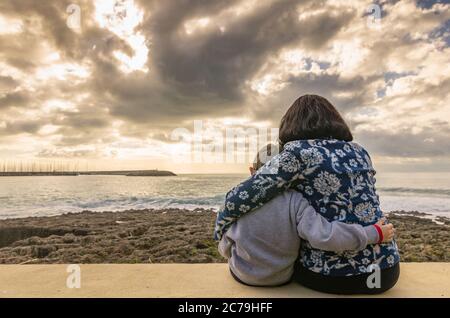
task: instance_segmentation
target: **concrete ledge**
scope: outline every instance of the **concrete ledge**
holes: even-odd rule
[[[81,289],[70,289],[65,286],[68,275],[66,265],[0,265],[0,297],[192,297],[197,298],[206,297],[335,297],[335,295],[323,294],[305,288],[295,283],[283,287],[267,288],[259,288],[244,286],[234,281],[230,275],[226,264],[154,264],[118,265],[101,264],[97,265],[81,265]],[[401,278],[393,289],[377,297],[450,297],[450,263],[401,263]]]

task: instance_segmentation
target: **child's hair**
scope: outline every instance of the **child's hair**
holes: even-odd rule
[[[265,146],[259,150],[253,163],[253,168],[255,171],[259,169],[274,156],[278,154],[279,150],[278,146],[274,144],[270,143]]]
[[[346,141],[353,141],[353,136],[347,124],[337,110],[326,98],[316,95],[303,95],[297,99],[287,111],[281,121],[279,135],[280,145],[282,146],[290,141],[297,140],[320,139],[336,139]]]

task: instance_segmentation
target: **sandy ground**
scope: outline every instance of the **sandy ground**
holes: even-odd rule
[[[217,252],[217,246],[212,237],[215,215],[211,210],[198,209],[193,211],[174,209],[163,210],[137,210],[118,212],[86,212],[50,217],[43,217],[0,220],[0,264],[98,263],[216,263],[225,261]],[[408,212],[416,216],[404,215],[391,215],[390,219],[397,228],[397,239],[403,262],[450,262],[450,241],[450,219],[439,219],[445,224],[438,224],[420,217],[420,213]]]

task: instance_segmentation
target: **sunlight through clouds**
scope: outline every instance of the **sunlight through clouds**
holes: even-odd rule
[[[450,5],[431,0],[423,7],[415,1],[379,1],[381,16],[379,28],[370,28],[368,8],[375,2],[368,0],[315,1],[311,0],[221,0],[213,1],[77,0],[81,15],[81,29],[74,30],[67,26],[69,1],[1,0],[0,5],[0,159],[18,156],[31,158],[85,156],[106,164],[116,162],[143,162],[153,156],[155,161],[169,160],[177,151],[186,152],[189,146],[185,141],[170,141],[171,132],[178,128],[192,129],[192,122],[202,120],[207,131],[232,127],[268,128],[278,126],[282,115],[298,96],[309,93],[323,95],[336,105],[348,121],[357,140],[366,146],[380,162],[413,162],[418,166],[435,159],[450,170]]]
[[[197,30],[205,28],[209,25],[210,21],[211,20],[207,17],[203,17],[205,18],[202,18],[191,20],[185,23],[184,26],[184,27],[186,34],[190,35],[197,31]]]
[[[14,34],[21,33],[23,30],[23,24],[21,20],[19,19],[12,19],[4,16],[0,14],[0,34]]]
[[[146,65],[149,50],[147,46],[145,36],[140,32],[135,30],[143,20],[144,16],[144,12],[138,8],[133,0],[100,0],[95,2],[95,18],[100,27],[105,28],[115,34],[126,42],[133,49],[133,54],[131,57],[122,51],[115,51],[114,55],[118,60],[122,62],[121,69],[127,73],[138,70],[145,72],[149,71]]]

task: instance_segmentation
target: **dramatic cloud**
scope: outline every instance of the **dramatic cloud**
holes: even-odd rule
[[[298,96],[307,93],[322,94],[338,107],[350,124],[358,141],[364,144],[380,164],[415,162],[418,166],[437,161],[441,169],[450,169],[450,6],[447,1],[375,1],[381,9],[381,19],[374,19],[370,1],[350,0],[327,1],[297,0],[188,0],[182,1],[136,0],[68,1],[2,0],[0,4],[0,157],[5,158],[90,158],[118,160],[138,160],[152,158],[163,161],[178,151],[187,149],[186,141],[173,141],[170,134],[177,128],[193,129],[193,120],[203,120],[207,127],[276,127],[283,113]]]

